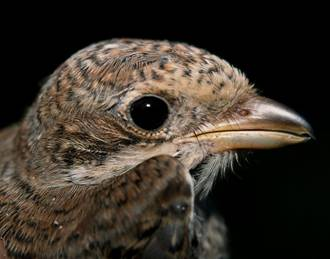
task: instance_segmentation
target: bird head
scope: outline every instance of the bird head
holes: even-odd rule
[[[42,89],[38,98],[21,127],[23,132],[28,132],[24,136],[25,149],[38,159],[30,159],[32,171],[40,171],[38,178],[51,186],[82,185],[94,185],[123,174],[149,158],[164,154],[176,157],[189,170],[204,162],[202,169],[196,180],[196,187],[200,190],[209,190],[218,171],[230,165],[235,158],[237,151],[244,149],[268,149],[305,141],[311,137],[311,129],[308,123],[290,109],[274,101],[258,95],[255,89],[241,72],[225,61],[204,50],[184,44],[164,41],[134,40],[125,39],[106,41],[92,45],[76,53],[54,72]]]

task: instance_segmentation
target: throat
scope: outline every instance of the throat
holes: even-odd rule
[[[234,163],[238,158],[237,153],[232,151],[228,151],[218,154],[213,154],[209,155],[200,163],[190,171],[195,181],[194,189],[197,196],[202,199],[206,197],[212,189],[219,175],[224,178],[225,173],[229,170],[233,171]]]

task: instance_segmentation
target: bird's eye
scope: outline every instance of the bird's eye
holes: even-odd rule
[[[139,127],[145,130],[151,131],[160,128],[164,124],[167,119],[169,115],[169,108],[167,102],[161,98],[156,96],[145,96],[138,99],[131,104],[130,109],[130,115],[133,122]]]

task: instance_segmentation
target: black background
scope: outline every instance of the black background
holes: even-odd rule
[[[38,11],[39,7],[35,7],[35,14],[23,7],[19,13],[16,8],[10,10],[2,9],[6,16],[2,16],[1,27],[1,81],[0,128],[8,125],[20,119],[36,96],[42,80],[74,52],[91,43],[115,37],[125,37],[163,39],[186,42],[208,50],[225,59],[242,70],[260,91],[264,95],[289,105],[306,118],[314,128],[316,140],[308,143],[276,150],[255,152],[247,155],[247,162],[244,158],[241,166],[236,166],[235,174],[229,173],[225,179],[219,180],[211,196],[228,225],[230,246],[233,259],[242,258],[330,258],[330,212],[329,208],[330,192],[329,188],[330,178],[328,145],[330,144],[328,135],[329,105],[329,65],[326,34],[330,33],[322,9],[309,6],[279,7],[271,6],[260,9],[256,8],[254,14],[243,8],[238,11],[238,5],[228,8],[211,5],[201,7],[197,6],[198,11],[192,11],[187,8],[180,9],[170,8],[160,11],[163,7],[154,6],[154,11],[139,12],[127,3],[127,6],[115,8],[101,5],[92,9],[88,8],[83,12],[63,6],[54,11],[54,6],[46,7],[44,11]]]

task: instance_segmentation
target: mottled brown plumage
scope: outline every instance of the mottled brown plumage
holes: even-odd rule
[[[132,40],[112,40],[89,46],[71,57],[53,73],[43,87],[37,99],[20,123],[4,130],[0,134],[0,235],[3,239],[2,244],[9,258],[204,258],[217,258],[227,253],[223,249],[223,225],[213,217],[204,221],[195,216],[193,186],[210,186],[216,171],[234,157],[232,149],[272,147],[301,141],[304,137],[300,135],[309,131],[307,124],[288,111],[259,97],[244,75],[224,61],[205,51],[185,44],[162,41]],[[136,125],[131,117],[130,106],[142,96],[156,96],[168,105],[169,113],[165,123],[153,130],[146,130]],[[255,112],[266,105],[283,110],[292,115],[280,114],[285,118],[287,133],[264,135],[264,131],[238,140],[237,123],[248,130],[255,129],[244,120],[251,120],[263,129],[278,131],[282,127],[275,116],[265,119],[264,113],[255,117]],[[209,161],[202,173],[193,180],[188,171],[205,160]],[[221,130],[211,130],[218,125],[224,130],[221,135],[210,134]],[[229,131],[230,137],[223,138]]]

